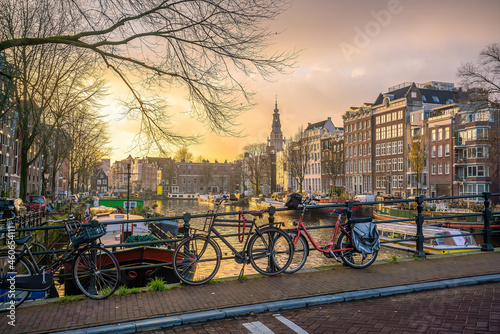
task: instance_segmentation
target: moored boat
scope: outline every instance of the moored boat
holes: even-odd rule
[[[171,265],[175,244],[170,243],[155,243],[145,246],[127,247],[119,246],[110,249],[117,260],[121,269],[121,284],[129,288],[146,286],[149,280],[155,277],[161,278],[168,283],[176,283],[179,281],[174,272]],[[154,228],[150,230],[148,223],[144,221],[142,216],[129,214],[127,222],[127,214],[109,214],[95,217],[100,223],[107,223],[106,226],[107,233],[99,239],[105,247],[132,242],[145,241],[146,237],[150,237],[148,241],[164,239],[173,239],[177,238],[178,230],[178,226],[176,222],[163,221],[151,223]],[[80,290],[75,286],[71,277],[64,279],[65,295],[79,294]],[[72,262],[66,262],[64,268],[64,273],[71,273]],[[160,234],[158,238],[152,236],[151,230],[157,231],[154,234]]]
[[[446,228],[435,226],[424,226],[423,230],[424,240],[423,249],[426,254],[436,254],[459,253],[473,251],[478,251],[482,248],[477,244],[472,236],[458,229]],[[400,241],[403,239],[417,239],[417,226],[413,224],[387,223],[377,223],[377,227],[379,231],[381,241],[394,241],[390,243],[385,243],[382,245],[411,251],[416,251],[416,241]]]

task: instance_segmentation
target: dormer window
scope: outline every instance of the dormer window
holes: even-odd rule
[[[432,96],[434,102],[439,102],[439,101],[438,97],[434,96]]]
[[[386,108],[389,107],[390,103],[390,99],[389,97],[385,97],[383,101],[383,103]]]

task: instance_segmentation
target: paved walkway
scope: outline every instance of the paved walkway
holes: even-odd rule
[[[16,310],[16,327],[8,326],[6,314],[0,314],[0,333],[51,333],[79,329],[85,334],[87,328],[91,332],[131,332],[170,326],[200,320],[214,319],[246,314],[280,310],[332,302],[374,297],[391,294],[413,292],[421,289],[444,288],[458,284],[470,284],[500,280],[500,251],[492,252],[481,252],[464,255],[451,255],[417,261],[416,260],[402,261],[395,264],[387,263],[377,263],[363,270],[357,270],[342,266],[274,277],[262,277],[252,278],[241,283],[236,281],[176,288],[163,292],[148,292],[136,295],[116,296],[100,301],[86,299],[74,302],[57,303],[48,302],[31,305],[27,303]],[[95,327],[109,325],[101,328]]]

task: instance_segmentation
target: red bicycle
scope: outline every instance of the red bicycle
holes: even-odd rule
[[[353,268],[360,269],[368,267],[375,261],[379,251],[375,249],[372,253],[368,253],[360,251],[356,248],[352,238],[352,229],[355,223],[367,223],[372,222],[372,217],[351,219],[343,224],[341,222],[342,214],[348,212],[349,208],[335,209],[335,213],[339,214],[334,230],[333,236],[331,241],[325,243],[323,242],[317,243],[308,231],[303,222],[305,212],[310,201],[307,198],[302,204],[302,211],[300,221],[296,224],[298,229],[286,230],[292,238],[295,247],[292,261],[288,268],[283,272],[288,273],[294,273],[298,271],[305,265],[310,250],[307,238],[315,249],[323,253],[323,255],[329,258],[334,258],[339,262],[337,255],[341,258],[343,263]]]

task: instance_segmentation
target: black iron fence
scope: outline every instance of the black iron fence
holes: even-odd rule
[[[491,224],[494,219],[500,225],[500,213],[492,213],[490,198],[498,198],[500,193],[494,193],[485,192],[481,194],[433,198],[426,198],[422,196],[412,199],[363,202],[348,201],[341,203],[328,203],[315,205],[308,207],[312,210],[345,207],[352,209],[347,212],[348,221],[353,215],[356,207],[374,207],[378,205],[386,205],[402,203],[415,206],[414,217],[385,220],[377,220],[376,223],[391,223],[410,222],[416,224],[417,233],[415,238],[401,239],[386,241],[381,243],[391,243],[399,241],[415,241],[415,256],[421,258],[427,257],[424,251],[424,241],[430,239],[423,234],[424,223],[429,220],[455,220],[462,217],[480,217],[482,221],[481,231],[465,233],[469,235],[480,235],[484,238],[481,247],[481,251],[493,251],[492,236],[500,233],[492,230]],[[14,225],[17,236],[38,233],[37,241],[43,243],[48,240],[49,231],[64,229],[64,225],[53,225],[43,222],[43,213],[34,213],[29,216],[0,221],[0,236],[4,241],[0,240],[0,245],[5,245],[5,236],[8,231],[6,225],[9,221]],[[482,212],[470,213],[447,214],[436,217],[424,217],[424,203],[449,200],[454,201],[482,197],[484,208]],[[180,237],[189,232],[191,227],[191,219],[206,219],[211,214],[195,214],[186,213],[180,216],[165,217],[130,221],[125,220],[110,222],[104,224],[123,224],[133,222],[140,222],[155,223],[167,220],[180,222]],[[161,244],[174,243],[182,239],[178,237],[176,238],[107,245],[105,247],[114,249],[136,247],[141,247]],[[287,208],[276,208],[272,206],[264,210],[268,215],[269,224],[274,224],[276,219],[275,212],[291,211]],[[172,265],[168,262],[153,264],[143,266],[129,267],[122,270],[129,270],[143,268],[152,268]],[[219,216],[239,215],[240,211],[218,213]],[[309,230],[331,228],[335,225],[307,227]],[[237,236],[239,234],[228,234],[223,237]],[[59,251],[50,249],[50,253]],[[439,238],[445,238],[453,236],[442,236]],[[244,215],[250,211],[242,211]]]

